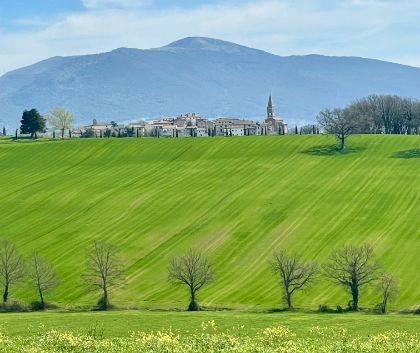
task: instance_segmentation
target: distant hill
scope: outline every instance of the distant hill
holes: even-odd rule
[[[27,257],[36,249],[58,268],[61,286],[47,299],[62,305],[96,303],[98,296],[87,292],[81,284],[86,249],[95,240],[112,242],[121,249],[128,278],[126,287],[112,293],[115,305],[166,308],[185,307],[188,294],[186,288],[170,286],[167,279],[167,265],[170,258],[192,247],[201,249],[209,254],[215,265],[215,281],[201,292],[199,298],[202,304],[221,308],[278,307],[282,304],[282,292],[277,279],[271,273],[269,262],[275,250],[284,249],[297,252],[305,258],[325,263],[332,249],[348,244],[372,243],[383,269],[398,278],[401,286],[400,297],[391,305],[399,309],[420,305],[419,267],[420,231],[420,158],[393,158],[396,154],[406,157],[419,148],[420,136],[363,135],[350,138],[349,143],[358,152],[329,156],[325,146],[336,142],[332,136],[308,135],[201,139],[76,139],[69,141],[22,143],[0,142],[0,191],[3,199],[0,205],[0,240],[11,239]],[[346,306],[350,297],[345,289],[320,276],[311,290],[296,295],[296,306],[316,309],[321,304]],[[12,286],[11,295],[26,302],[34,300],[37,294],[31,286]],[[361,307],[373,307],[380,301],[377,292],[365,289],[361,294]]]
[[[341,106],[354,99],[373,93],[389,93],[420,98],[420,69],[382,61],[352,57],[329,57],[317,55],[283,57],[220,40],[205,38],[185,38],[161,48],[145,50],[122,48],[101,54],[69,57],[54,57],[27,67],[10,72],[0,77],[0,124],[4,123],[10,126],[16,126],[23,110],[35,107],[45,113],[55,106],[65,106],[76,114],[78,123],[85,123],[94,118],[110,120],[127,120],[174,115],[187,112],[196,112],[207,117],[228,116],[264,118],[267,98],[271,90],[279,113],[292,124],[298,121],[311,121],[322,108]]]

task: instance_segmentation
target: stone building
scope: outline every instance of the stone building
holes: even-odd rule
[[[267,108],[267,117],[265,121],[265,122],[268,126],[268,129],[267,134],[276,134],[283,135],[288,133],[288,128],[283,118],[279,117],[276,116],[275,110],[275,106],[273,102],[271,94],[270,94],[268,103]]]
[[[96,137],[103,137],[107,133],[112,133],[112,136],[124,136],[126,135],[140,137],[144,136],[159,137],[201,137],[224,136],[240,136],[263,135],[283,135],[288,133],[287,125],[284,119],[276,116],[275,109],[271,94],[267,106],[267,116],[264,122],[255,121],[247,119],[231,118],[220,118],[212,120],[202,117],[194,113],[188,113],[174,117],[163,117],[157,120],[149,121],[143,121],[126,125],[121,125],[99,122],[95,118],[92,124],[73,132],[79,136],[88,130],[92,131]]]

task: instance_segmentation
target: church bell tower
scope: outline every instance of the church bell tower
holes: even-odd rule
[[[275,106],[273,104],[271,93],[270,95],[267,108],[267,120],[271,120],[275,118]]]

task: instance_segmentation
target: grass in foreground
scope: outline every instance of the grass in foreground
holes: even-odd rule
[[[417,333],[409,333],[401,329],[384,331],[377,333],[369,334],[363,333],[353,334],[343,325],[322,326],[322,321],[317,320],[322,316],[316,314],[316,320],[312,320],[313,326],[304,328],[300,321],[300,334],[295,333],[293,329],[279,324],[261,329],[254,328],[253,334],[246,333],[246,326],[237,326],[223,330],[218,327],[216,320],[203,322],[192,331],[185,332],[175,329],[160,330],[154,332],[138,331],[136,327],[130,327],[132,332],[124,337],[105,337],[101,329],[95,328],[84,334],[78,334],[44,328],[42,333],[35,335],[27,335],[16,337],[0,333],[0,352],[9,353],[21,353],[25,352],[50,353],[66,352],[73,353],[123,353],[127,352],[162,353],[197,353],[234,352],[238,353],[275,352],[288,352],[313,353],[317,352],[378,353],[413,353],[420,352],[420,338]],[[357,317],[351,317],[353,325],[357,322]],[[191,320],[187,326],[192,325]]]
[[[378,315],[358,313],[331,314],[292,312],[266,313],[234,312],[161,312],[139,311],[112,311],[108,312],[83,312],[65,313],[55,312],[4,314],[0,314],[0,327],[4,333],[11,337],[37,336],[46,331],[53,330],[72,332],[76,334],[85,334],[93,330],[102,332],[105,337],[128,337],[130,332],[137,331],[148,332],[171,329],[182,334],[192,334],[203,322],[214,321],[222,333],[240,327],[242,333],[251,336],[255,336],[259,330],[280,325],[285,326],[294,331],[298,337],[306,337],[310,334],[310,328],[314,326],[329,327],[335,329],[345,328],[350,334],[365,336],[376,334],[384,331],[397,329],[415,334],[420,331],[420,317],[413,315],[399,315],[395,314],[383,315]]]

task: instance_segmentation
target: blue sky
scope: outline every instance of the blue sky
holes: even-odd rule
[[[0,0],[0,75],[7,71],[56,55],[75,55],[101,52],[124,46],[142,48],[158,47],[187,36],[207,36],[235,42],[281,55],[303,55],[312,53],[343,56],[359,56],[381,59],[420,67],[420,27],[417,23],[420,16],[420,1],[416,0],[241,0],[186,0],[180,1],[158,0]]]

